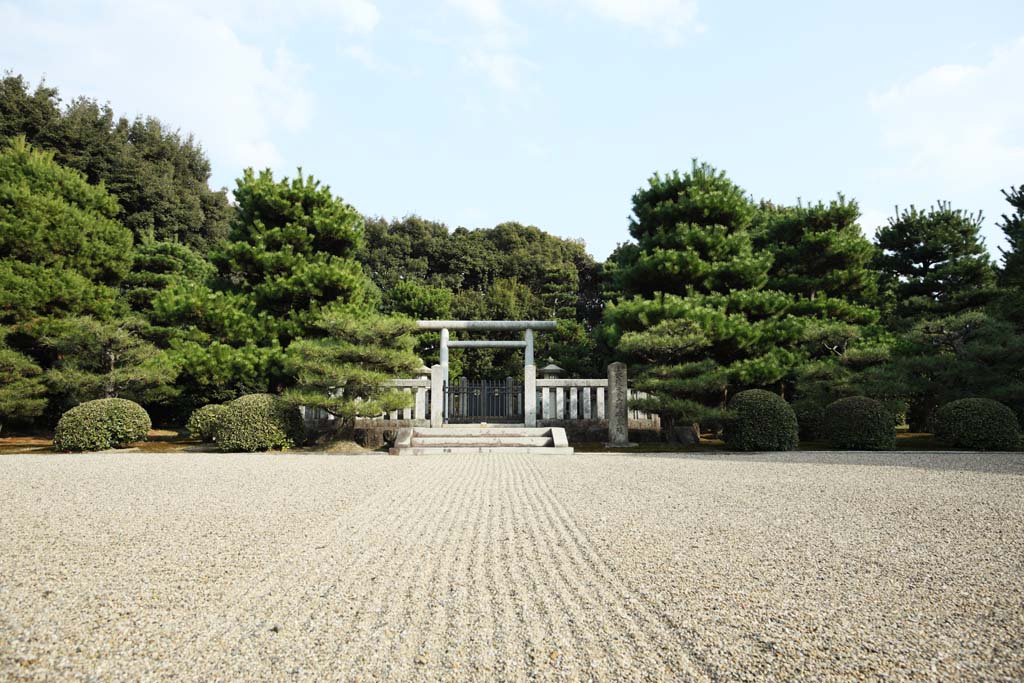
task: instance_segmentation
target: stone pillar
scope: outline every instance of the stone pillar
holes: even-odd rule
[[[443,377],[444,387],[448,387],[450,382],[449,365],[449,344],[450,334],[448,328],[443,328],[440,333],[439,363],[443,368]],[[447,416],[447,402],[442,401],[442,416]]]
[[[537,409],[536,400],[537,396],[536,379],[536,366],[532,364],[527,364],[524,370],[524,418],[526,427],[535,427],[537,420]]]
[[[439,361],[440,365],[447,367],[449,364],[449,345],[450,334],[448,328],[443,328],[440,332],[440,338]]]
[[[430,412],[430,427],[443,427],[443,418],[445,379],[447,372],[447,367],[439,364],[431,367],[431,389]]]
[[[524,334],[524,340],[526,344],[524,356],[524,366],[529,366],[534,365],[534,335],[532,329],[527,329]]]
[[[628,425],[628,413],[627,366],[619,361],[608,365],[607,409],[609,429],[609,447],[627,447],[633,445],[629,442]]]

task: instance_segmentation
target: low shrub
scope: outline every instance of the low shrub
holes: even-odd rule
[[[724,427],[724,442],[731,448],[748,451],[757,450],[793,450],[798,444],[798,424],[796,415],[792,407],[778,395],[765,390],[756,389],[738,392],[729,403],[730,417]]]
[[[214,442],[216,427],[221,417],[228,408],[222,404],[207,404],[193,411],[186,424],[187,429],[191,438],[199,440],[205,443]]]
[[[251,452],[290,447],[302,441],[304,429],[303,420],[299,409],[270,394],[249,394],[227,403],[214,431],[214,436],[218,449],[225,452]]]
[[[825,439],[824,422],[825,409],[821,404],[810,400],[798,400],[791,404],[797,419],[800,439],[808,441],[819,441]]]
[[[826,407],[823,424],[826,436],[832,447],[840,449],[869,450],[889,450],[895,447],[895,429],[893,411],[877,401],[863,396],[856,396],[837,400]]]
[[[954,401],[941,406],[935,413],[934,420],[936,436],[953,447],[975,450],[1016,450],[1021,444],[1021,436],[1020,425],[1016,416],[1010,408],[994,400],[981,398],[967,398]]]
[[[143,407],[129,399],[110,398],[85,402],[65,412],[58,422],[54,436],[54,450],[67,452],[92,451],[121,447],[131,443],[145,440],[151,427],[150,417]]]

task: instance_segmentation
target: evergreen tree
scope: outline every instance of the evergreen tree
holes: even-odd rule
[[[186,245],[176,242],[160,241],[147,237],[135,248],[132,266],[122,284],[122,294],[133,310],[141,312],[152,311],[155,299],[158,294],[169,287],[183,285],[189,282],[206,283],[213,275],[215,270],[211,264]]]
[[[43,370],[27,356],[8,347],[6,343],[7,330],[0,329],[0,431],[7,423],[28,421],[42,414],[47,406],[46,389],[41,376]]]
[[[361,244],[363,223],[361,215],[311,176],[275,181],[270,170],[257,175],[247,168],[235,192],[237,207],[228,241],[212,257],[228,290],[250,298],[257,314],[264,314],[275,323],[275,333],[282,346],[305,334],[319,317],[324,306],[340,301],[351,309],[358,307],[367,312],[375,305],[365,275],[355,257]]]
[[[297,405],[323,409],[337,418],[340,435],[351,439],[356,417],[374,417],[386,412],[409,407],[412,394],[387,386],[388,380],[409,376],[421,366],[421,360],[413,353],[415,324],[409,319],[368,314],[360,306],[351,311],[342,305],[325,310],[315,322],[316,336],[295,341],[288,348],[286,354],[287,367],[295,377],[294,387],[285,392],[284,399]]]
[[[1002,215],[1002,220],[999,225],[1007,239],[1007,249],[999,249],[1003,257],[1003,267],[1000,272],[1000,282],[1003,286],[1016,288],[1024,290],[1024,186],[1019,187],[1011,187],[1010,191],[1002,190],[1006,200],[1013,208],[1013,213]]]
[[[353,321],[376,310],[375,289],[354,257],[362,241],[362,217],[310,176],[275,181],[271,173],[246,170],[235,192],[237,205],[229,239],[212,255],[219,274],[209,283],[181,278],[155,295],[151,317],[154,324],[175,330],[169,341],[170,352],[181,372],[177,382],[182,391],[182,411],[209,402],[219,402],[247,392],[278,392],[294,380],[285,366],[285,350],[297,339],[321,336],[318,320],[338,307]]]
[[[753,230],[756,249],[769,251],[773,257],[766,288],[789,293],[806,300],[823,298],[843,300],[852,305],[848,315],[838,311],[842,318],[877,320],[878,272],[871,268],[876,249],[863,234],[858,221],[861,213],[857,204],[840,195],[835,201],[806,206],[780,207],[762,203]]]
[[[858,205],[840,195],[836,200],[807,206],[783,207],[762,203],[755,220],[755,246],[774,255],[766,288],[789,293],[795,298],[789,313],[805,321],[800,349],[804,359],[789,378],[793,397],[810,409],[821,408],[838,398],[853,395],[858,372],[887,359],[889,339],[876,324],[879,318],[878,273],[871,266],[877,250],[861,231],[858,221],[860,214]]]
[[[91,314],[108,318],[119,311],[116,287],[128,272],[131,265],[132,234],[116,221],[117,203],[102,187],[90,185],[80,173],[60,166],[49,152],[35,150],[20,137],[0,151],[0,322],[23,323],[42,316]]]
[[[949,204],[940,202],[937,206],[923,212],[913,207],[900,213],[877,231],[876,238],[880,251],[875,263],[883,276],[883,282],[894,298],[893,325],[905,328],[921,318],[949,315],[984,306],[994,294],[995,270],[979,234],[981,216],[952,209]]]
[[[782,292],[764,291],[772,261],[770,253],[755,252],[750,228],[755,208],[742,190],[714,168],[697,162],[687,174],[656,175],[633,197],[634,217],[629,230],[637,242],[635,248],[620,250],[620,260],[612,270],[616,289],[625,297],[605,309],[605,333],[611,345],[641,371],[635,386],[652,394],[641,407],[661,415],[671,438],[674,422],[685,424],[721,417],[731,393],[744,388],[776,386],[796,364],[799,355],[791,349],[800,339],[801,325],[788,313],[793,297]]]
[[[1024,415],[1024,337],[1009,323],[982,311],[968,311],[953,315],[919,321],[896,341],[892,361],[874,368],[867,373],[864,384],[866,391],[880,398],[907,400],[911,404],[908,419],[912,431],[930,431],[934,426],[931,422],[935,409],[947,402],[961,398],[974,397],[990,398],[1011,405],[1019,415]]]
[[[168,355],[143,339],[144,321],[136,317],[127,317],[111,322],[99,321],[89,316],[47,320],[38,331],[38,345],[50,360],[45,380],[55,404],[63,410],[86,401],[101,398],[127,398],[143,404],[165,401],[174,394],[173,384],[177,371]]]
[[[119,202],[117,218],[140,239],[147,234],[162,240],[176,240],[204,252],[226,236],[230,210],[225,191],[209,189],[210,165],[203,150],[191,136],[182,136],[151,116],[132,121],[115,115],[111,107],[86,98],[77,98],[62,110],[58,90],[40,84],[33,92],[22,77],[9,74],[0,79],[0,144],[22,135],[35,147],[54,152],[57,163],[81,171],[92,185],[102,181]]]

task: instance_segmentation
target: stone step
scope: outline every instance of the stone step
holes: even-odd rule
[[[454,425],[442,427],[413,427],[413,436],[451,436],[455,437],[471,435],[476,436],[504,436],[508,435],[521,436],[547,436],[551,435],[551,429],[546,427],[532,428],[509,426]]]
[[[423,446],[493,446],[526,447],[544,447],[553,445],[553,439],[549,436],[523,436],[518,434],[496,435],[480,435],[476,434],[464,435],[421,435],[414,431],[411,442],[412,447]]]
[[[551,454],[571,454],[573,450],[568,443],[564,428],[556,427],[527,428],[523,427],[464,427],[447,426],[438,428],[420,427],[399,429],[394,446],[390,451],[393,455],[423,455],[447,453],[460,454],[512,453]]]
[[[423,447],[414,446],[397,449],[399,455],[425,455],[458,454],[474,455],[483,454],[520,454],[543,455],[572,455],[575,449],[569,447],[514,447],[492,446],[435,446]]]

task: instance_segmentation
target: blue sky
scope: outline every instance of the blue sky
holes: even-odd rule
[[[0,67],[57,85],[65,96],[81,94],[109,101],[118,112],[151,114],[198,137],[212,158],[214,185],[232,187],[243,166],[270,167],[283,176],[302,166],[365,214],[393,217],[414,213],[455,226],[488,227],[508,219],[533,224],[561,236],[583,238],[599,260],[626,238],[631,196],[653,172],[688,167],[693,156],[718,166],[755,197],[782,203],[827,200],[841,192],[860,201],[868,235],[900,205],[928,205],[939,199],[986,214],[984,235],[993,250],[1002,242],[995,223],[1006,208],[999,189],[1024,182],[1024,1],[776,2],[688,0],[427,0],[410,4],[388,0],[214,0],[70,2],[0,0]]]

